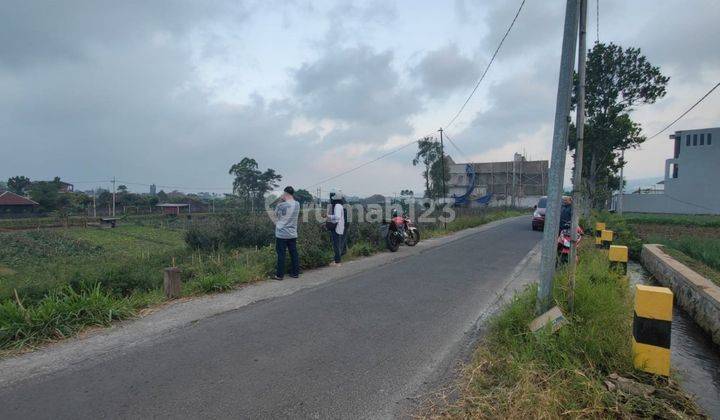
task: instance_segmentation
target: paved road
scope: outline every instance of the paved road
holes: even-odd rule
[[[408,399],[451,374],[455,362],[467,351],[473,326],[506,282],[509,274],[541,238],[539,233],[530,231],[528,219],[518,219],[378,268],[286,296],[266,300],[198,322],[128,350],[112,358],[26,380],[0,390],[0,418],[226,418],[347,418],[396,416],[409,407]]]

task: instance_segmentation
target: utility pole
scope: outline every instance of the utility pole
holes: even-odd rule
[[[443,203],[446,196],[446,192],[445,171],[444,148],[443,134],[443,130],[441,127],[439,130],[440,134],[441,152],[441,168],[442,172],[441,177],[442,181]]]
[[[558,232],[564,168],[566,159],[571,93],[578,26],[578,0],[567,0],[558,87],[554,125],[551,164],[548,176],[548,194],[544,233],[542,241],[542,251],[539,283],[536,306],[537,313],[543,313],[550,307],[556,260],[556,243]]]
[[[620,186],[617,205],[617,214],[622,215],[623,213],[623,205],[624,183],[624,167],[625,163],[624,156],[625,149],[621,149],[621,159],[622,165],[620,169]]]
[[[115,209],[116,205],[116,189],[115,184],[116,186],[116,181],[115,177],[113,177],[112,184],[113,189],[112,194],[112,217],[115,217],[116,213]]]
[[[441,127],[439,130],[440,134],[441,152],[441,168],[442,174],[441,172],[442,186],[442,195],[443,203],[444,205],[447,194],[446,190],[445,171],[444,147],[443,136],[443,130]],[[444,228],[447,229],[447,222],[444,222]]]
[[[96,212],[96,196],[97,188],[94,188],[93,191],[93,218],[95,218],[97,217]]]
[[[578,231],[580,202],[583,198],[582,189],[583,150],[584,144],[585,100],[586,66],[586,32],[587,6],[588,0],[580,0],[579,36],[578,45],[578,84],[576,92],[577,106],[576,112],[577,142],[575,164],[575,170],[573,178],[573,206],[571,228],[571,242],[569,260],[569,284],[568,305],[571,312],[574,311],[574,297],[575,277],[577,265],[577,243],[579,239]]]

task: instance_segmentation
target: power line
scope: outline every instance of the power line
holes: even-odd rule
[[[448,136],[447,132],[444,132],[444,136],[449,140],[451,144],[460,154],[466,161],[469,161],[468,156],[453,140]]]
[[[312,188],[355,171],[371,164],[391,155],[400,151],[418,142],[420,140],[414,140],[375,158],[369,161],[365,162],[350,169],[339,173],[330,177],[324,179],[316,183],[309,186],[308,188]],[[427,135],[423,136],[423,138],[430,134],[429,132]]]
[[[456,120],[460,115],[467,105],[475,93],[488,72],[502,46],[505,40],[509,34],[515,23],[524,5],[526,0],[522,0],[522,1],[512,21],[501,40],[494,52],[490,60],[478,81],[472,90],[470,94],[461,107],[450,121],[445,127],[446,129],[450,127]]]
[[[599,43],[599,39],[600,31],[599,32],[600,24],[600,14],[599,1],[601,0],[596,0],[596,43]]]
[[[681,119],[691,111],[706,98],[720,85],[719,81],[715,86],[711,88],[708,92],[689,108],[673,121],[662,129],[648,138],[646,140],[650,140],[657,136],[665,131]]]

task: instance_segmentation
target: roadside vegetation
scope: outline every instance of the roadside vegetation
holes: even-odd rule
[[[575,292],[575,311],[572,315],[567,308],[567,272],[559,271],[554,284],[554,300],[563,310],[570,322],[554,334],[548,329],[533,335],[527,327],[534,317],[536,286],[529,287],[521,293],[492,321],[488,333],[477,349],[471,362],[465,369],[459,388],[452,398],[433,402],[424,415],[432,417],[469,418],[683,418],[701,417],[696,405],[680,391],[674,380],[665,380],[634,370],[631,357],[632,293],[625,277],[610,269],[605,251],[585,246],[581,253]],[[613,373],[636,384],[628,387],[616,384]],[[651,392],[636,392],[631,388],[651,390]]]
[[[128,219],[115,229],[87,228],[64,228],[0,232],[0,328],[0,350],[19,349],[70,336],[87,327],[108,325],[114,321],[134,316],[142,309],[165,300],[162,293],[163,269],[174,264],[182,270],[184,296],[221,292],[248,283],[264,279],[273,271],[275,260],[273,224],[266,215],[228,214],[196,221],[186,229],[176,222],[154,218]],[[299,245],[301,268],[305,270],[327,265],[333,257],[326,229],[318,222],[301,223]],[[437,236],[525,213],[517,210],[488,210],[479,212],[464,212],[445,229],[440,223],[420,225],[423,238]],[[372,255],[385,249],[377,223],[353,223],[350,227],[348,259]]]

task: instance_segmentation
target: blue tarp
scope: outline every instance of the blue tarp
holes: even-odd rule
[[[458,206],[463,205],[470,202],[471,200],[470,196],[475,186],[476,174],[472,165],[466,164],[465,172],[468,178],[468,186],[466,191],[463,195],[459,196],[452,196],[455,200],[455,205]],[[492,198],[492,192],[471,201],[484,205],[488,205]]]

